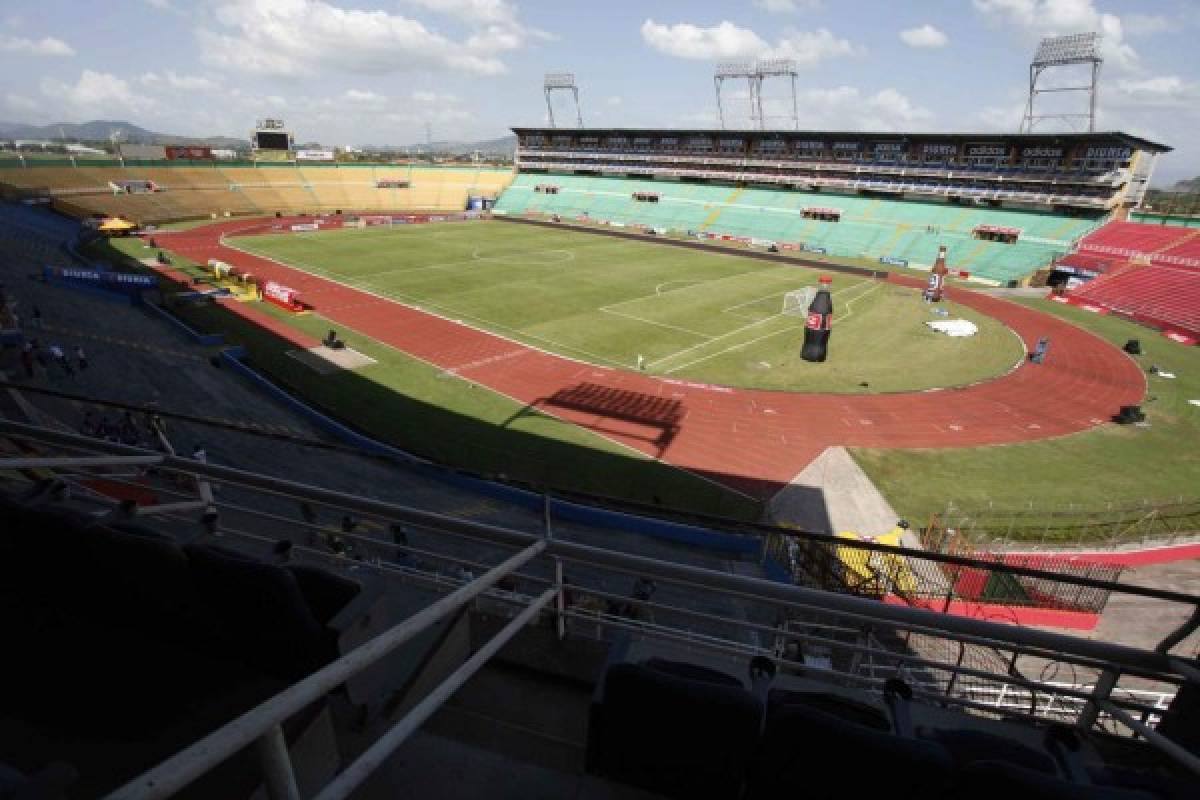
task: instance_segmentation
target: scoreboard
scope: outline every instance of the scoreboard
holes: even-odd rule
[[[265,150],[281,150],[285,151],[290,149],[291,139],[290,135],[285,132],[269,131],[256,131],[254,138],[254,145],[256,149]]]

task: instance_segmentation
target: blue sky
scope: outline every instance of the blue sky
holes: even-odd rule
[[[427,122],[436,139],[479,139],[503,135],[509,125],[543,123],[542,74],[554,70],[573,70],[580,85],[585,125],[707,126],[715,123],[712,70],[715,61],[784,56],[800,62],[801,127],[900,130],[1016,130],[1024,103],[1028,61],[1041,35],[1098,30],[1105,34],[1099,128],[1127,130],[1178,148],[1160,162],[1157,184],[1200,173],[1200,55],[1200,3],[1190,0],[731,0],[608,0],[159,0],[115,0],[95,7],[75,0],[5,0],[0,6],[0,120],[45,123],[122,118],[165,133],[245,135],[259,116],[282,116],[301,138],[331,145],[423,141]],[[782,112],[783,84],[767,96],[768,115]],[[736,89],[729,94],[735,113],[748,107]]]

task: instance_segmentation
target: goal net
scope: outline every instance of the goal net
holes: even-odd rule
[[[809,307],[816,292],[816,287],[809,286],[804,288],[787,292],[784,297],[782,313],[786,315],[806,316]]]

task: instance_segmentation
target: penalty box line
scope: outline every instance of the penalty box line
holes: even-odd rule
[[[651,368],[666,363],[679,356],[701,348],[712,343],[738,334],[784,316],[783,312],[780,312],[740,327],[704,342],[690,346],[649,363],[645,366]],[[728,351],[737,347],[747,345],[768,337],[762,336],[731,348],[727,348],[715,354],[690,361],[683,365],[675,367],[667,371],[670,373]],[[833,293],[833,297],[849,291],[863,285],[864,281]],[[770,334],[774,335],[784,330],[793,330],[792,326]]]

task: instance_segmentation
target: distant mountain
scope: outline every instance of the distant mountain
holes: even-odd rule
[[[119,132],[121,141],[127,143],[161,145],[205,145],[218,148],[244,149],[249,147],[249,141],[228,137],[194,137],[154,132],[125,121],[103,120],[94,120],[83,123],[62,123],[39,126],[21,123],[0,122],[0,137],[15,139],[35,139],[56,140],[64,138],[74,141],[108,141],[113,132]]]
[[[150,131],[126,121],[114,120],[94,120],[83,123],[65,123],[45,125],[35,125],[0,121],[0,138],[84,141],[100,142],[109,140],[114,131],[119,132],[122,143],[161,145],[205,145],[216,148],[249,149],[249,140],[226,137],[191,137]],[[363,149],[377,151],[417,151],[456,155],[469,154],[477,150],[487,154],[510,154],[516,149],[516,136],[509,135],[499,138],[473,142],[455,141],[437,141],[430,143],[415,143],[411,145],[383,145],[367,146]],[[319,146],[315,143],[297,145],[302,149],[314,149]]]
[[[500,138],[469,142],[449,140],[416,143],[408,145],[368,145],[363,148],[370,151],[377,151],[432,152],[441,154],[466,155],[478,150],[485,154],[502,154],[511,155],[516,148],[517,141],[515,135],[508,135]]]
[[[1174,185],[1169,191],[1181,193],[1200,193],[1200,175],[1191,179],[1178,181]]]

